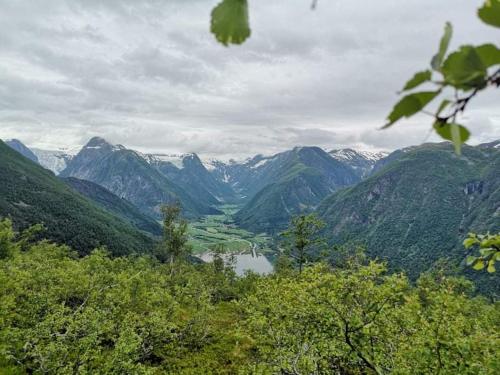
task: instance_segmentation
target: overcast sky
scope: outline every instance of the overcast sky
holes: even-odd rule
[[[499,42],[499,31],[481,23],[474,13],[483,0],[320,0],[316,11],[310,11],[310,0],[249,0],[252,35],[245,45],[226,48],[217,43],[209,32],[209,15],[218,0],[43,0],[0,0],[0,138],[18,138],[30,146],[52,149],[82,145],[92,136],[98,135],[128,147],[150,152],[196,152],[202,155],[226,158],[278,152],[296,145],[317,145],[327,149],[350,146],[365,149],[393,149],[429,140],[430,118],[421,116],[384,131],[377,130],[397,99],[396,93],[415,71],[425,69],[436,50],[445,22],[449,20],[456,27],[452,47],[468,43]],[[474,135],[473,143],[500,138],[500,102],[498,92],[493,91],[471,105],[463,122],[469,125]]]

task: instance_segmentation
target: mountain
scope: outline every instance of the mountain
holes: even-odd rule
[[[358,151],[348,148],[345,149],[333,150],[328,153],[335,159],[340,162],[344,163],[352,168],[355,172],[360,178],[364,178],[368,176],[371,172],[377,162],[382,159],[388,156],[389,153],[381,151],[382,152]]]
[[[468,231],[483,232],[500,230],[500,149],[491,147],[464,147],[462,157],[456,156],[449,143],[429,144],[398,151],[389,156],[390,160],[369,178],[352,187],[338,191],[325,199],[317,210],[318,214],[328,224],[325,233],[335,242],[342,242],[350,238],[366,243],[368,255],[387,260],[393,270],[404,269],[413,279],[426,270],[441,257],[463,259],[464,253],[462,242]]]
[[[39,164],[45,168],[50,170],[58,175],[63,171],[74,156],[68,152],[55,150],[44,150],[36,148],[31,149],[38,159]]]
[[[214,205],[233,200],[235,196],[233,189],[225,182],[217,179],[214,175],[208,171],[198,156],[194,153],[177,155],[155,154],[144,155],[147,161],[166,177],[173,181],[191,195],[199,198],[208,204]]]
[[[142,154],[119,145],[112,145],[101,138],[94,136],[69,163],[65,170],[61,172],[60,177],[74,177],[94,182],[104,187],[116,195],[129,201],[146,214],[156,218],[161,218],[160,209],[162,205],[179,201],[183,207],[184,213],[187,217],[196,217],[202,215],[218,213],[219,211],[197,197],[191,195],[184,189],[169,179],[148,162]]]
[[[142,231],[158,236],[162,235],[162,227],[152,218],[142,213],[132,204],[126,200],[117,196],[101,186],[90,181],[82,180],[72,177],[62,179],[66,184],[79,193],[92,201],[105,210],[127,222]]]
[[[291,150],[269,157],[258,156],[248,162],[243,166],[247,168],[246,174],[243,170],[239,171],[241,180],[233,185],[238,188],[241,194],[251,197],[247,203],[235,216],[236,222],[244,228],[257,232],[265,231],[271,233],[278,231],[286,227],[291,217],[296,214],[314,210],[319,203],[328,195],[338,189],[357,183],[361,179],[352,168],[336,160],[319,147],[297,147]]]
[[[13,140],[8,140],[4,143],[8,145],[8,146],[16,151],[25,157],[36,163],[40,163],[36,155],[26,146],[20,141],[16,139],[11,139]]]
[[[0,141],[0,209],[0,217],[8,217],[12,219],[17,229],[23,229],[33,224],[42,223],[46,226],[43,237],[61,244],[67,244],[82,254],[86,254],[98,246],[106,246],[113,254],[118,255],[129,253],[140,253],[149,251],[155,246],[152,238],[142,233],[123,220],[101,209],[88,199],[74,191],[56,177],[52,173],[12,150]]]

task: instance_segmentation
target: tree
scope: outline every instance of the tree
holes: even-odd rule
[[[162,207],[163,221],[163,237],[155,252],[155,256],[160,262],[164,263],[168,262],[172,265],[177,260],[183,259],[190,255],[192,250],[188,243],[188,222],[180,217],[181,212],[181,208],[179,204],[174,204]]]
[[[299,273],[301,273],[304,265],[310,260],[310,250],[323,243],[323,239],[319,238],[318,235],[319,231],[326,225],[313,214],[309,214],[307,215],[301,215],[293,217],[290,224],[290,228],[281,234],[285,237],[288,238],[291,243],[291,247],[289,250],[289,255],[296,263],[299,269]]]

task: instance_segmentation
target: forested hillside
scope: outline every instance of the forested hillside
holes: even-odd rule
[[[50,240],[70,246],[82,254],[87,254],[96,247],[106,246],[114,255],[146,252],[150,251],[154,245],[153,239],[119,218],[105,211],[83,196],[74,191],[50,172],[10,148],[0,140],[0,217],[12,219],[16,228],[23,229],[35,224],[43,224],[46,228],[41,235]]]
[[[92,201],[105,210],[129,223],[138,229],[157,236],[161,235],[162,231],[161,226],[152,218],[140,212],[136,207],[126,200],[117,196],[101,186],[86,180],[82,180],[72,177],[62,179],[66,184],[79,193]]]
[[[465,147],[462,156],[456,156],[450,144],[429,144],[403,151],[399,151],[396,158],[368,179],[353,187],[342,190],[325,199],[317,211],[326,224],[325,234],[334,242],[340,243],[353,239],[366,244],[369,256],[387,260],[392,270],[404,269],[413,280],[440,258],[463,259],[463,249],[461,244],[468,231],[482,232],[490,231],[495,232],[500,229],[500,186],[499,182],[500,160],[500,150],[492,147]],[[491,283],[498,293],[498,279]]]
[[[290,151],[285,152],[266,159],[262,159],[249,165],[247,174],[243,178],[239,177],[236,186],[240,193],[251,198],[236,216],[237,223],[243,227],[258,232],[263,231],[272,233],[281,230],[286,227],[291,217],[296,214],[313,210],[319,202],[329,194],[337,189],[357,183],[361,179],[351,167],[334,159],[323,150],[317,147],[297,147]]]

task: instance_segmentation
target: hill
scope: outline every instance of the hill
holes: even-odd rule
[[[468,231],[500,231],[500,149],[465,146],[462,157],[457,157],[448,143],[437,144],[428,144],[398,152],[391,156],[392,161],[370,177],[355,186],[336,192],[322,202],[317,212],[327,225],[325,232],[334,242],[342,242],[348,239],[355,239],[366,243],[369,256],[388,260],[392,270],[404,269],[413,280],[422,272],[430,268],[439,258],[446,257],[462,260],[464,253],[461,243]]]
[[[0,217],[8,217],[12,219],[17,229],[23,229],[34,224],[43,223],[47,229],[42,236],[55,242],[69,245],[81,254],[86,254],[96,247],[105,245],[114,255],[121,255],[125,253],[140,253],[150,251],[154,245],[153,239],[139,231],[123,220],[106,212],[87,199],[70,188],[52,173],[12,150],[4,143],[0,141],[0,212]]]
[[[117,196],[106,189],[90,181],[82,180],[72,177],[62,179],[67,185],[92,201],[105,210],[129,223],[138,229],[159,237],[162,233],[162,228],[156,220],[142,213],[132,204],[126,200]]]
[[[361,178],[350,167],[336,160],[323,150],[317,147],[297,147],[292,150],[276,155],[270,158],[263,158],[258,161],[254,160],[249,162],[251,171],[243,178],[239,184],[242,194],[248,194],[252,197],[240,211],[235,216],[236,222],[241,226],[252,231],[273,233],[286,227],[291,217],[297,213],[312,211],[329,194],[340,188],[352,185],[358,182]]]

